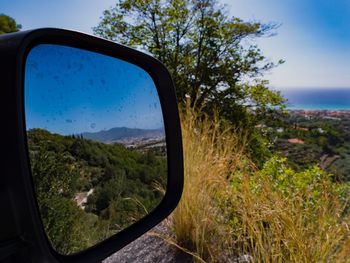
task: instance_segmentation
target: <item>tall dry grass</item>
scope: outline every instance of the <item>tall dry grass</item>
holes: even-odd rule
[[[299,192],[286,196],[283,191],[276,190],[275,182],[267,176],[256,170],[245,153],[246,137],[243,133],[226,126],[217,118],[211,119],[187,107],[182,111],[181,118],[184,151],[185,169],[185,183],[182,199],[169,220],[175,238],[172,242],[193,256],[196,262],[232,262],[243,259],[255,262],[350,262],[350,244],[349,217],[344,216],[344,201],[340,201],[329,181],[321,182],[321,192],[316,205],[307,206],[303,204],[307,193]]]
[[[219,204],[230,196],[232,191],[229,181],[232,171],[244,169],[248,166],[248,161],[244,153],[245,145],[244,135],[243,135],[227,126],[225,127],[217,118],[213,120],[203,115],[199,115],[188,107],[181,113],[181,121],[184,151],[185,173],[185,184],[182,199],[172,216],[172,227],[176,237],[177,244],[189,250],[196,255],[197,260],[212,261],[229,256],[230,249],[227,248],[233,248],[232,229],[224,213]]]
[[[350,221],[348,216],[343,216],[344,209],[344,203],[340,201],[332,182],[327,180],[321,181],[317,188],[321,190],[317,198],[313,198],[315,189],[298,191],[286,195],[282,190],[276,190],[273,180],[257,173],[253,175],[245,175],[237,192],[232,192],[230,208],[235,220],[231,223],[234,233],[233,237],[237,244],[236,251],[240,254],[249,254],[255,262],[350,262],[350,236],[349,225]],[[253,177],[260,177],[258,181]],[[257,183],[260,190],[257,190]]]

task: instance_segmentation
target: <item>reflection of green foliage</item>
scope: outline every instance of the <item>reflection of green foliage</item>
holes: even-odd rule
[[[61,198],[57,196],[44,199],[39,199],[41,214],[47,235],[49,238],[55,249],[64,254],[80,250],[89,245],[88,228],[91,227],[84,219],[88,216],[81,210],[80,210],[72,200],[67,198]]]
[[[120,145],[108,145],[73,136],[64,136],[53,134],[41,129],[33,129],[28,132],[28,140],[33,178],[39,206],[44,226],[48,237],[55,249],[62,254],[69,254],[80,251],[108,237],[126,227],[152,210],[158,205],[162,197],[161,193],[155,189],[154,183],[161,184],[165,189],[165,183],[167,172],[166,160],[164,156],[150,150],[144,153],[129,150]],[[74,200],[77,193],[91,189],[95,191],[89,196],[85,209],[79,208]]]
[[[35,174],[34,181],[38,194],[43,194],[39,198],[49,197],[57,195],[72,198],[76,187],[76,183],[78,175],[71,158],[66,154],[59,153],[57,154],[53,152],[43,148],[39,148],[39,150],[31,153],[31,162],[33,174]]]

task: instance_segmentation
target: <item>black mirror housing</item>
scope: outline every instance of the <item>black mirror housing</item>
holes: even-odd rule
[[[0,209],[3,213],[0,219],[0,260],[8,259],[17,262],[98,262],[102,260],[120,249],[159,223],[174,210],[180,199],[183,186],[183,164],[181,132],[175,89],[170,75],[164,65],[154,58],[136,50],[96,37],[77,32],[58,29],[39,29],[35,30],[19,32],[0,36],[0,75],[1,79],[0,116],[3,125],[0,130],[1,146],[1,156],[0,160],[2,169],[0,180]],[[120,59],[138,66],[146,71],[152,78],[156,86],[164,118],[164,124],[166,136],[168,173],[166,194],[158,207],[142,219],[115,235],[88,249],[76,254],[65,256],[59,254],[51,247],[44,230],[35,196],[30,170],[25,122],[24,87],[25,60],[31,49],[39,44],[54,44],[77,48],[94,52]]]

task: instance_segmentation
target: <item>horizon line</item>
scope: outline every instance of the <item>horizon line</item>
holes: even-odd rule
[[[278,90],[293,89],[350,89],[350,85],[348,86],[278,86],[280,87],[274,86],[269,87],[274,90]]]

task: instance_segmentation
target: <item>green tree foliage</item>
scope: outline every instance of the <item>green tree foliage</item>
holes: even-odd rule
[[[3,34],[14,32],[16,32],[20,30],[22,26],[19,24],[17,24],[15,20],[9,16],[8,16],[4,14],[0,14],[0,35]]]
[[[119,0],[117,4],[111,9],[104,11],[102,19],[98,26],[94,28],[94,34],[148,52],[165,64],[172,74],[177,90],[177,95],[180,103],[189,99],[191,106],[203,109],[210,114],[217,110],[220,116],[237,125],[250,130],[252,144],[257,148],[259,144],[261,149],[252,149],[253,155],[265,156],[267,142],[255,131],[254,127],[259,121],[267,119],[275,119],[276,108],[282,105],[284,101],[280,94],[268,88],[268,82],[262,79],[264,73],[283,61],[272,63],[265,58],[261,51],[254,43],[254,39],[272,35],[276,25],[257,22],[248,22],[238,18],[229,16],[225,6],[219,6],[215,0]]]
[[[177,87],[177,94],[180,101],[185,101],[186,95],[190,96],[192,105],[196,104],[200,106],[205,102],[208,108],[214,106],[225,110],[227,115],[234,108],[249,100],[251,106],[262,107],[269,104],[278,105],[282,102],[280,96],[266,88],[267,82],[258,79],[265,72],[276,65],[267,61],[257,46],[250,43],[252,39],[270,34],[275,25],[256,22],[246,22],[238,18],[227,16],[225,9],[212,0],[148,0],[144,1],[130,0],[119,0],[115,7],[105,11],[101,23],[93,29],[96,34],[108,39],[141,49],[152,54],[166,65],[171,72]],[[254,82],[247,86],[248,80]]]

